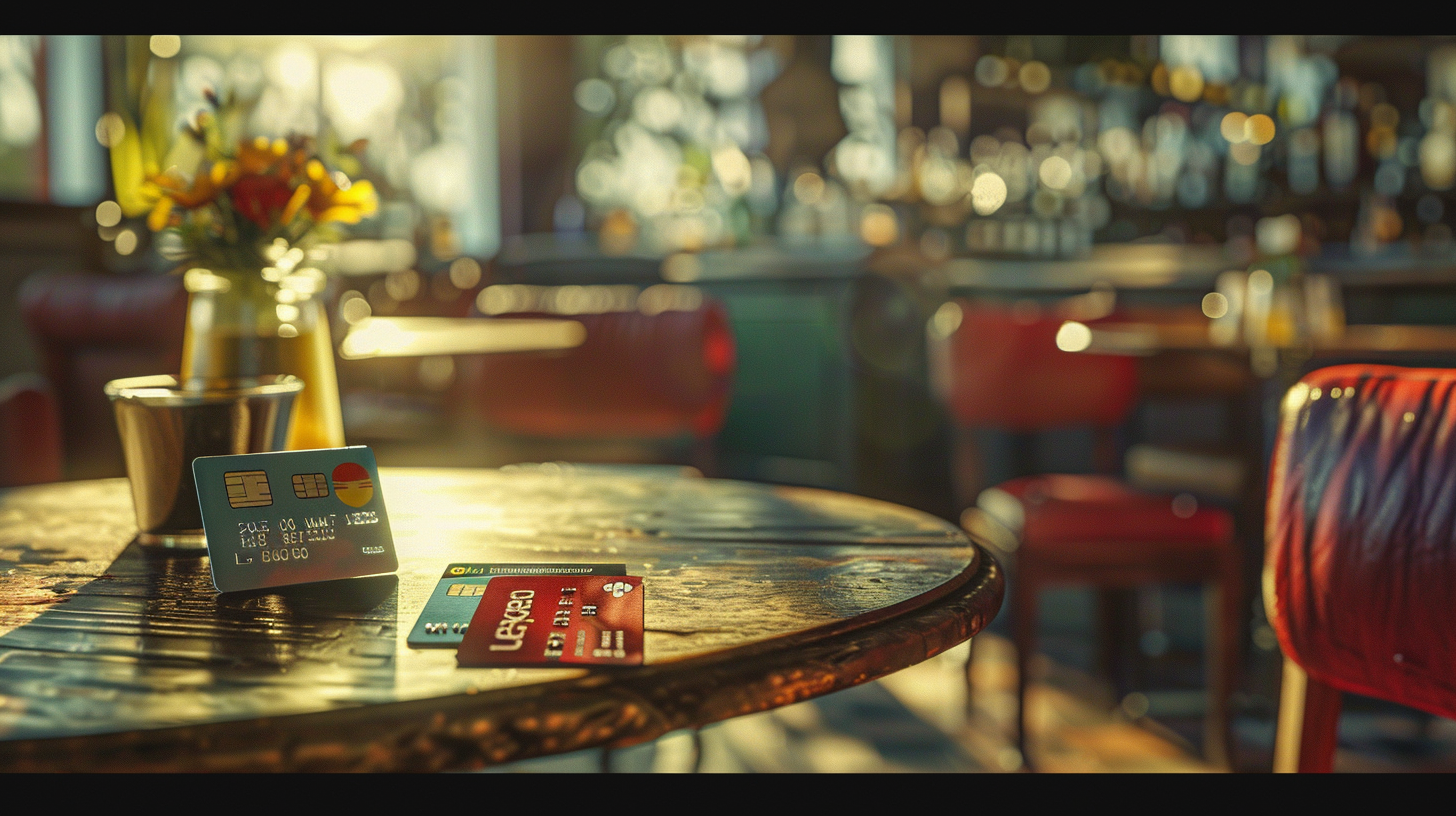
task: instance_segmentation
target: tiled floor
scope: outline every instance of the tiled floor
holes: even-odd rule
[[[702,730],[696,742],[691,732],[674,733],[653,743],[612,752],[608,761],[614,772],[802,773],[1009,772],[1030,770],[1010,740],[1015,666],[1009,641],[993,631],[978,636],[971,670],[973,706],[966,708],[966,645],[878,681],[784,708],[716,724]],[[1077,654],[1070,640],[1061,645],[1062,659],[1040,655],[1034,666],[1038,678],[1029,692],[1029,749],[1037,772],[1197,773],[1226,771],[1203,760],[1195,744],[1201,729],[1202,693],[1195,687],[1152,691],[1115,701],[1108,687],[1074,664]],[[1347,697],[1336,772],[1456,771],[1456,723],[1373,701]],[[1259,649],[1247,678],[1250,689],[1237,700],[1235,768],[1244,772],[1268,772],[1272,763],[1274,702],[1268,691],[1277,688],[1278,653]],[[513,764],[496,772],[594,772],[602,770],[603,752],[591,751]],[[1055,656],[1060,648],[1053,637],[1047,650]]]
[[[995,635],[981,635],[976,645],[974,706],[966,710],[965,645],[876,682],[776,710],[716,724],[702,730],[700,772],[878,773],[889,772],[1001,772],[1022,770],[1022,760],[1009,739],[1011,691],[1015,679],[1009,644]],[[1152,731],[1060,687],[1078,678],[1047,664],[1051,677],[1031,690],[1032,733],[1039,771],[1158,771],[1197,772],[1215,770],[1197,758],[1177,735]],[[611,770],[631,772],[694,770],[694,735],[683,731],[651,744],[612,752]],[[504,771],[600,771],[601,752],[582,752],[507,766]]]

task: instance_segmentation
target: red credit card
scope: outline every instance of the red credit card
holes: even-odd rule
[[[527,576],[496,576],[489,582],[456,654],[461,667],[572,665],[638,665],[642,664],[644,607],[641,576]]]

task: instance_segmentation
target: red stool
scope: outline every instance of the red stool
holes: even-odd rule
[[[1090,585],[1107,591],[1159,583],[1203,583],[1212,589],[1207,652],[1209,700],[1204,750],[1213,759],[1227,763],[1230,735],[1229,700],[1239,665],[1241,579],[1232,517],[1222,509],[1200,506],[1191,495],[1165,496],[1140,491],[1109,475],[1024,475],[983,492],[962,520],[967,529],[1012,555],[1015,569],[1010,602],[1018,667],[1016,741],[1025,758],[1025,696],[1036,637],[1038,592],[1052,585]],[[965,427],[994,427],[1025,435],[1063,427],[1089,426],[1097,430],[1104,469],[1113,463],[1111,431],[1129,415],[1137,395],[1135,359],[1126,357],[1069,353],[1058,348],[1056,338],[1064,319],[1033,306],[1008,307],[961,301],[961,322],[949,339],[949,407],[956,422]]]
[[[1446,718],[1456,718],[1456,640],[1452,627],[1456,590],[1456,370],[1344,364],[1309,373],[1287,393],[1270,471],[1264,601],[1286,659],[1275,751],[1275,771],[1327,772],[1332,770],[1342,692],[1383,699]]]

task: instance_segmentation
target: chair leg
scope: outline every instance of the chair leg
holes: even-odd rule
[[[967,724],[973,720],[975,711],[974,700],[974,659],[976,638],[972,637],[968,642],[968,649],[966,661],[964,668],[965,692],[964,712]]]
[[[1138,682],[1131,665],[1136,658],[1129,659],[1129,644],[1135,641],[1135,619],[1136,599],[1133,591],[1125,588],[1100,588],[1097,595],[1097,603],[1099,622],[1097,663],[1099,672],[1109,681],[1115,700],[1120,701]]]
[[[1204,728],[1204,752],[1207,760],[1235,771],[1232,700],[1242,665],[1240,628],[1242,620],[1240,578],[1236,569],[1226,572],[1221,581],[1205,588],[1206,633],[1205,638],[1205,669],[1208,700]]]
[[[1026,704],[1026,693],[1030,680],[1030,667],[1036,644],[1037,610],[1037,589],[1023,563],[1018,578],[1012,590],[1013,639],[1017,665],[1017,681],[1014,723],[1015,746],[1020,753],[1025,767],[1030,768],[1032,764],[1026,748],[1027,723]]]
[[[1287,657],[1284,662],[1275,744],[1274,769],[1275,773],[1331,773],[1337,743],[1338,723],[1342,700],[1340,691],[1308,676],[1306,672]]]

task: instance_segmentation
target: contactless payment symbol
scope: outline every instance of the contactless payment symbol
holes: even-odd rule
[[[362,507],[370,501],[374,494],[374,487],[369,473],[363,466],[353,462],[346,462],[334,468],[332,472],[332,478],[334,493],[340,501],[354,508]]]

